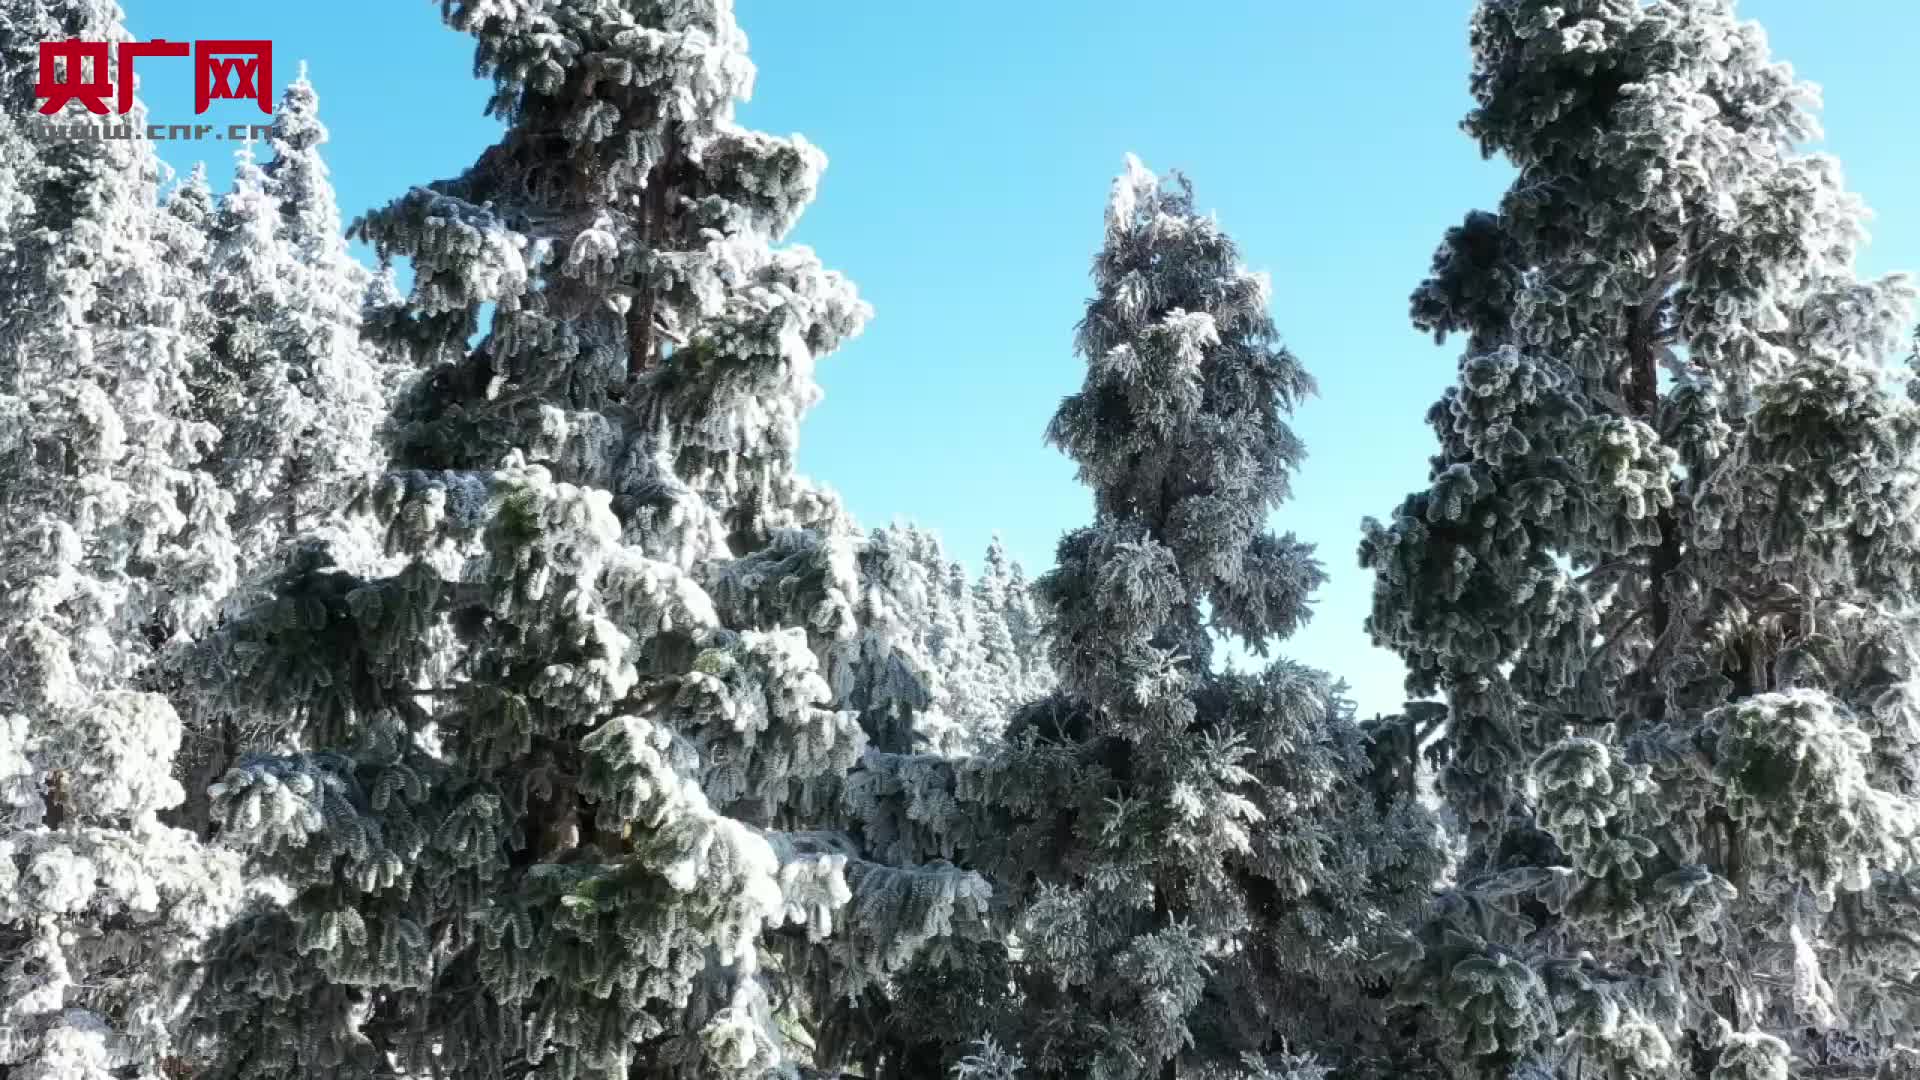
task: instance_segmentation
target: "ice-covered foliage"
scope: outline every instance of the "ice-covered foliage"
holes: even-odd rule
[[[270,161],[258,164],[250,147],[238,153],[234,181],[211,220],[207,264],[215,322],[210,360],[195,373],[196,400],[203,418],[222,432],[214,469],[224,488],[236,497],[236,530],[243,552],[243,579],[265,570],[288,538],[324,525],[380,464],[374,432],[384,413],[382,357],[361,338],[361,309],[370,275],[348,252],[340,216],[319,150],[328,135],[318,119],[318,97],[303,76],[288,86],[269,130]]]
[[[352,738],[330,752],[243,761],[214,791],[225,828],[300,886],[291,908],[263,910],[238,929],[211,974],[229,1069],[241,1075],[280,1075],[297,1060],[338,1076],[394,1059],[414,1073],[492,1076],[513,1060],[559,1075],[623,1075],[636,1058],[669,1074],[704,1062],[759,1076],[783,1057],[758,969],[761,934],[786,923],[823,935],[848,896],[836,855],[804,852],[719,810],[781,801],[751,762],[718,758],[709,734],[760,737],[787,757],[796,781],[834,768],[840,721],[814,704],[825,697],[800,630],[731,632],[719,626],[710,597],[685,575],[624,545],[607,493],[554,481],[542,466],[507,463],[471,492],[464,476],[393,475],[376,497],[400,522],[438,502],[447,530],[470,532],[479,549],[462,580],[446,580],[422,560],[387,578],[360,578],[313,558],[262,611],[230,632],[222,655],[261,658],[232,692],[258,694],[257,708],[298,710],[312,735]],[[652,653],[666,634],[682,635],[695,656],[683,671],[661,673]]]
[[[238,152],[232,188],[214,202],[201,169],[173,191],[168,202],[178,249],[172,256],[195,286],[189,310],[206,343],[187,375],[193,417],[218,434],[205,468],[232,503],[229,524],[237,545],[237,587],[228,590],[223,607],[235,612],[260,599],[260,588],[294,537],[341,527],[338,511],[372,480],[382,457],[376,434],[397,364],[361,336],[361,308],[372,284],[367,270],[348,254],[339,213],[319,148],[326,140],[313,89],[303,76],[288,86],[269,130],[270,161],[259,166],[250,146]],[[203,710],[190,730],[181,773],[187,792],[176,821],[204,834],[212,827],[206,790],[244,749],[283,746],[290,726],[278,716],[239,717]],[[169,657],[161,684],[176,691],[191,681]]]
[[[462,176],[416,188],[354,226],[384,260],[409,260],[414,280],[404,297],[384,272],[367,285],[366,330],[422,367],[386,425],[392,466],[330,533],[297,542],[256,600],[198,643],[186,665],[200,715],[290,721],[295,752],[247,757],[215,786],[214,808],[227,836],[290,886],[290,903],[254,909],[227,934],[200,1001],[214,1077],[361,1076],[687,1078],[823,1075],[861,1018],[845,1007],[948,938],[989,938],[981,876],[934,859],[875,858],[845,782],[866,748],[927,694],[910,578],[881,542],[862,539],[834,496],[793,471],[798,420],[817,395],[813,363],[860,329],[869,312],[850,284],[802,248],[777,246],[812,196],[825,157],[805,142],[743,130],[732,118],[754,72],[727,0],[452,2],[442,5],[448,24],[473,36],[506,134]],[[267,166],[257,215],[310,191],[315,169]],[[276,144],[312,147],[290,120]]]
[[[145,141],[51,138],[22,130],[16,120],[33,114],[38,42],[52,40],[126,41],[119,8],[108,0],[0,1],[0,235],[0,501],[7,525],[0,533],[0,1073],[21,1080],[160,1078],[175,1062],[185,999],[200,946],[239,901],[238,861],[159,821],[183,796],[170,768],[181,739],[181,720],[168,700],[142,688],[157,647],[204,628],[233,582],[236,554],[226,526],[231,504],[200,465],[216,433],[189,418],[187,376],[206,342],[192,269],[194,194],[159,205],[160,164]],[[128,122],[145,124],[138,102]],[[88,115],[70,104],[62,119]]]
[[[872,531],[861,547],[859,635],[834,663],[855,686],[849,688],[877,750],[964,756],[994,745],[1014,709],[1051,686],[1051,671],[1038,635],[1038,617],[1016,563],[1008,558],[996,537],[979,576],[970,582],[962,565],[949,559],[937,536],[907,522]]]
[[[1920,969],[1913,931],[1920,851],[1920,702],[1912,604],[1916,551],[1915,412],[1892,365],[1908,326],[1908,282],[1855,276],[1863,213],[1831,158],[1795,149],[1815,135],[1816,92],[1769,55],[1762,31],[1721,0],[1482,0],[1473,16],[1472,136],[1519,171],[1495,212],[1475,212],[1448,234],[1412,304],[1417,327],[1466,339],[1457,379],[1428,417],[1440,442],[1429,485],[1367,531],[1361,560],[1377,574],[1371,633],[1408,660],[1412,692],[1446,697],[1441,794],[1471,830],[1471,855],[1423,930],[1395,952],[1402,998],[1455,1050],[1445,1055],[1457,1076],[1505,1077],[1527,1069],[1628,1078],[1786,1076],[1808,1066],[1866,1076],[1920,1025],[1910,988]]]
[[[944,845],[987,876],[1009,935],[964,957],[967,975],[906,981],[900,1013],[969,1014],[977,1032],[921,1021],[915,1036],[969,1052],[956,1037],[992,1036],[1022,1059],[1021,1077],[1300,1076],[1278,1056],[1289,1047],[1326,1050],[1362,1070],[1377,1049],[1364,962],[1427,894],[1438,863],[1410,800],[1380,812],[1361,778],[1368,761],[1359,729],[1325,676],[1281,659],[1248,676],[1222,672],[1210,662],[1215,632],[1233,633],[1259,653],[1300,625],[1322,572],[1304,543],[1265,530],[1304,451],[1284,420],[1313,384],[1271,326],[1266,278],[1249,272],[1216,221],[1197,212],[1185,180],[1165,184],[1131,158],[1114,191],[1078,350],[1089,368],[1084,387],[1062,404],[1049,432],[1096,494],[1097,520],[1060,541],[1057,565],[1038,582],[1056,688],[1019,709],[997,749],[956,764],[870,755],[859,793],[903,808],[889,823],[900,844]],[[1006,1075],[1009,1066],[983,1051],[957,1061],[958,1074]],[[991,560],[979,609],[1005,605],[1008,578]]]
[[[1014,708],[1045,695],[1054,687],[1054,677],[1040,633],[1040,616],[1021,567],[1010,558],[997,535],[988,546],[980,576],[966,590],[967,612],[976,642],[964,666],[954,665],[955,675],[963,680],[951,708],[967,731],[998,735]]]

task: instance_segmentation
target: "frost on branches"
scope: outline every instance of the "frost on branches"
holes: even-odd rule
[[[869,313],[851,285],[804,248],[776,246],[812,197],[825,157],[804,141],[743,130],[732,118],[754,75],[726,0],[454,3],[446,21],[474,38],[506,135],[463,175],[416,188],[355,226],[385,260],[410,260],[414,284],[404,299],[377,277],[366,327],[425,369],[388,418],[392,469],[342,513],[353,523],[294,544],[256,602],[201,639],[189,661],[203,715],[294,723],[293,752],[245,758],[212,789],[215,816],[291,900],[254,909],[225,936],[200,1001],[216,1077],[348,1076],[693,1078],[793,1076],[819,1056],[829,1015],[945,934],[984,933],[985,882],[950,865],[876,862],[849,809],[844,781],[896,702],[925,698],[926,684],[896,653],[914,633],[886,630],[884,567],[834,498],[792,470],[799,418],[818,395],[812,365],[860,329]],[[249,231],[315,188],[313,168],[267,168],[246,181],[264,196],[229,208]],[[314,349],[337,323],[316,307]],[[290,122],[278,145],[312,148]],[[271,274],[234,278],[270,290]]]
[[[1039,615],[1019,565],[1009,558],[997,537],[990,543],[980,576],[970,582],[962,565],[949,559],[938,537],[908,522],[872,531],[860,550],[861,632],[855,654],[847,658],[846,671],[861,673],[853,696],[877,750],[963,756],[994,746],[1014,709],[1051,686],[1052,676],[1039,635]]]
[[[167,201],[181,243],[174,256],[198,286],[191,307],[207,343],[187,376],[193,416],[220,435],[204,467],[231,501],[230,524],[237,546],[238,585],[224,598],[223,609],[234,613],[261,599],[262,588],[295,537],[340,529],[338,510],[371,481],[382,459],[375,432],[385,409],[385,388],[399,367],[362,337],[362,305],[374,282],[347,249],[335,197],[318,149],[326,139],[313,89],[303,76],[288,86],[270,129],[271,160],[260,166],[249,146],[237,153],[232,187],[215,201],[199,169]],[[193,718],[181,774],[188,792],[177,822],[207,835],[212,825],[207,789],[245,749],[282,748],[293,733],[280,715],[233,715],[201,708]],[[175,695],[198,680],[189,657],[176,651],[165,657],[164,682]]]
[[[33,115],[38,42],[53,39],[126,40],[119,9],[107,0],[0,2],[0,234],[0,500],[7,526],[0,534],[0,1073],[19,1080],[160,1077],[175,1059],[182,1011],[199,947],[239,901],[238,863],[158,819],[183,797],[170,772],[182,725],[171,703],[141,686],[157,648],[206,626],[233,580],[236,555],[225,524],[230,505],[201,465],[217,432],[189,419],[187,377],[205,345],[191,300],[198,285],[174,256],[183,246],[182,219],[158,206],[159,164],[144,141],[51,140],[20,131],[16,119]]]
[[[956,677],[966,680],[955,692],[955,708],[965,729],[997,734],[1015,708],[1050,692],[1055,680],[1041,636],[1041,616],[1021,565],[1011,559],[996,534],[989,545],[980,577],[965,591],[969,623],[979,643],[967,669],[954,668]],[[963,580],[954,582],[956,590],[964,586]]]
[[[1623,1078],[1865,1076],[1906,1059],[1916,1026],[1920,715],[1916,694],[1914,408],[1890,364],[1906,331],[1910,290],[1904,279],[1862,280],[1851,269],[1864,215],[1831,159],[1794,149],[1815,135],[1816,92],[1768,56],[1764,35],[1721,2],[1484,0],[1473,18],[1473,136],[1520,171],[1495,213],[1474,213],[1449,233],[1412,305],[1416,326],[1467,340],[1456,383],[1429,414],[1440,443],[1428,487],[1368,531],[1360,555],[1377,576],[1371,632],[1407,659],[1414,694],[1446,696],[1442,794],[1472,830],[1471,857],[1417,936],[1396,949],[1401,999],[1420,1010],[1458,1077],[1601,1075]]]
[[[963,814],[914,813],[910,824],[938,835],[944,817],[968,827],[949,841],[996,886],[995,907],[1013,932],[997,955],[981,950],[974,971],[996,960],[1011,997],[977,974],[972,1007],[962,981],[918,989],[913,1012],[977,1016],[977,1031],[998,1040],[958,1061],[956,1076],[1009,1076],[1017,1053],[1022,1077],[1306,1077],[1319,1071],[1292,1051],[1323,1051],[1360,1070],[1370,1067],[1376,1010],[1364,990],[1364,960],[1424,897],[1438,866],[1409,801],[1380,814],[1362,781],[1366,750],[1348,707],[1323,675],[1281,660],[1250,676],[1216,671],[1211,661],[1215,632],[1234,634],[1260,654],[1301,625],[1322,572],[1303,543],[1264,530],[1304,452],[1284,418],[1313,385],[1271,326],[1266,278],[1248,272],[1214,219],[1197,214],[1186,182],[1163,183],[1132,160],[1114,188],[1092,301],[1078,332],[1087,383],[1060,407],[1049,433],[1096,492],[1096,522],[1063,538],[1056,567],[1038,582],[1057,689],[1021,707],[997,751],[958,764],[953,781]],[[939,791],[914,761],[870,758],[869,766],[929,803]]]
[[[215,324],[209,362],[196,372],[195,400],[202,417],[223,432],[214,468],[222,486],[236,498],[236,532],[243,549],[243,577],[250,579],[268,566],[286,538],[326,525],[339,505],[379,464],[374,435],[385,406],[379,391],[385,379],[376,353],[361,341],[361,308],[370,275],[348,252],[339,213],[318,148],[326,141],[314,89],[303,76],[289,85],[275,114],[268,141],[272,159],[258,165],[249,147],[238,154],[233,185],[210,220],[207,266]]]

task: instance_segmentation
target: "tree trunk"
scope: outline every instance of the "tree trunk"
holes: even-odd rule
[[[655,326],[657,296],[650,284],[644,285],[629,307],[627,322],[629,342],[627,373],[629,381],[639,378],[658,366],[659,341]],[[639,229],[642,245],[651,251],[667,233],[671,172],[678,156],[677,147],[670,138],[666,153],[650,174],[643,196]]]
[[[1658,723],[1665,715],[1665,695],[1658,686],[1659,650],[1672,622],[1672,607],[1667,578],[1678,568],[1681,557],[1678,523],[1673,509],[1662,509],[1654,519],[1660,538],[1650,557],[1648,584],[1650,629],[1653,646],[1645,673],[1650,722]],[[1655,296],[1635,311],[1628,328],[1626,345],[1630,371],[1629,402],[1637,419],[1659,430],[1659,402],[1657,352],[1658,315],[1663,296]]]

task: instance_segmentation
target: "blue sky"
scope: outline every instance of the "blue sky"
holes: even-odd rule
[[[995,530],[1033,573],[1047,567],[1059,534],[1088,520],[1090,504],[1066,460],[1040,439],[1053,407],[1081,381],[1070,333],[1085,300],[1107,186],[1129,150],[1155,169],[1183,168],[1256,267],[1272,273],[1276,323],[1322,387],[1294,420],[1311,451],[1292,502],[1274,523],[1316,543],[1331,575],[1311,623],[1284,651],[1349,679],[1365,713],[1399,704],[1401,666],[1363,634],[1371,584],[1354,559],[1361,517],[1385,515],[1423,479],[1432,441],[1422,415],[1452,375],[1455,353],[1410,329],[1405,304],[1442,233],[1469,209],[1494,203],[1508,175],[1457,129],[1467,106],[1466,0],[1309,4],[1291,0],[1193,0],[1170,7],[1138,0],[981,0],[966,4],[737,0],[761,75],[743,120],[767,131],[805,134],[831,157],[821,196],[793,237],[851,276],[878,311],[866,334],[821,365],[827,396],[804,428],[801,467],[836,487],[865,524],[906,516],[932,527],[972,566]],[[333,137],[328,158],[348,216],[467,166],[498,130],[480,114],[487,88],[472,79],[470,42],[439,24],[437,3],[382,0],[273,5],[253,0],[122,0],[135,35],[145,39],[268,38],[283,82],[306,60]],[[1766,24],[1776,53],[1826,90],[1826,144],[1877,215],[1864,269],[1882,272],[1920,265],[1920,147],[1914,132],[1913,41],[1920,40],[1920,6],[1904,0],[1745,0],[1741,12]],[[191,65],[153,60],[141,90],[156,122],[192,118]],[[219,185],[231,147],[210,143],[162,145],[176,167],[206,156]],[[244,122],[245,107],[221,102],[207,120]]]

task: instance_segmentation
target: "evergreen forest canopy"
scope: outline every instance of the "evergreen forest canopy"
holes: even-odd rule
[[[873,314],[852,282],[787,237],[817,191],[826,155],[736,122],[755,75],[731,0],[442,0],[446,26],[469,36],[504,134],[457,177],[427,178],[351,223],[334,201],[316,87],[287,85],[266,144],[217,189],[204,169],[170,178],[144,140],[53,139],[32,128],[40,41],[133,39],[114,0],[0,0],[0,1019],[0,1080],[1800,1080],[1920,1080],[1920,396],[1913,393],[1911,283],[1855,273],[1865,211],[1830,157],[1809,153],[1818,99],[1726,0],[1480,0],[1472,12],[1469,135],[1516,173],[1502,199],[1447,230],[1411,301],[1412,326],[1451,346],[1458,376],[1433,406],[1429,481],[1355,534],[1375,586],[1368,632],[1411,671],[1401,713],[1361,719],[1338,678],[1280,657],[1326,574],[1311,546],[1275,530],[1307,453],[1288,421],[1316,384],[1270,318],[1270,290],[1185,177],[1124,159],[1073,344],[1085,378],[1044,431],[1095,497],[1033,579],[995,542],[971,574],[917,525],[864,528],[793,460],[816,369]],[[1259,658],[1249,671],[1214,655],[1226,641]]]

